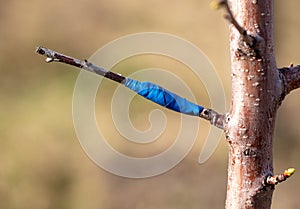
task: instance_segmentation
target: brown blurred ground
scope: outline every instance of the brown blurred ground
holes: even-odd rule
[[[5,1],[1,0],[0,12],[0,140],[0,209],[80,209],[84,208],[95,209],[127,209],[140,208],[145,209],[224,208],[226,185],[227,151],[226,142],[222,141],[213,156],[203,166],[196,163],[207,133],[208,126],[207,122],[202,122],[198,139],[191,153],[175,168],[163,175],[147,179],[135,180],[118,177],[104,171],[91,162],[82,149],[76,137],[72,121],[72,93],[79,70],[56,64],[45,64],[40,56],[34,54],[35,46],[42,45],[81,58],[88,57],[106,43],[122,36],[139,32],[154,31],[174,34],[190,41],[202,49],[218,70],[230,104],[230,80],[228,44],[228,29],[226,21],[221,17],[223,13],[210,10],[209,5],[210,1],[169,1],[117,0],[107,1],[81,0],[45,1],[37,0],[19,1],[15,0]],[[274,170],[278,172],[292,165],[300,170],[299,154],[300,146],[300,114],[298,109],[300,105],[300,91],[294,91],[286,98],[279,112],[274,147]],[[275,1],[275,37],[277,61],[278,66],[300,63],[300,53],[298,49],[300,26],[300,4],[297,0]],[[296,171],[295,176],[277,188],[274,194],[273,208],[299,208],[298,193],[300,182],[300,174]],[[116,146],[123,143],[117,133],[110,133]],[[126,65],[133,69],[139,69],[144,64],[132,62]],[[207,102],[205,91],[196,98]],[[137,123],[147,124],[147,116],[138,119]],[[153,147],[152,153],[161,151]],[[197,84],[193,83],[194,89],[197,93]],[[162,140],[162,147],[167,143]],[[167,60],[163,67],[168,65]]]

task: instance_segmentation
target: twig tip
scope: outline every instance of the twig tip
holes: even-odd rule
[[[295,173],[295,168],[290,168],[286,169],[282,174],[280,174],[272,176],[268,176],[266,179],[265,183],[268,185],[277,185],[277,184],[282,182],[286,180],[290,177]]]
[[[214,2],[213,0],[210,4],[210,7],[211,9],[216,10],[220,9],[220,6],[219,2],[214,0]]]
[[[288,177],[292,176],[295,172],[295,168],[287,168],[289,169],[285,170],[283,175],[286,177]]]
[[[216,10],[220,9],[226,2],[227,1],[221,0],[213,0],[210,4],[211,9]]]
[[[41,55],[45,54],[45,50],[44,52],[43,47],[39,46],[40,47],[37,47],[35,52],[38,54],[42,54]]]

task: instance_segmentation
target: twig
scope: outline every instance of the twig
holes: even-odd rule
[[[219,7],[224,7],[226,11],[225,18],[226,19],[236,28],[242,37],[242,38],[251,48],[258,49],[260,44],[263,40],[264,39],[257,34],[255,34],[255,36],[248,34],[247,30],[242,27],[236,20],[231,11],[227,0],[222,0],[216,1],[218,0],[214,1],[213,1],[211,6],[216,9],[221,8]]]
[[[146,98],[160,105],[172,110],[186,114],[191,115],[198,116],[209,121],[213,125],[221,129],[224,129],[224,115],[218,113],[213,110],[205,108],[188,101],[185,99],[155,84],[148,82],[141,82],[131,79],[97,66],[91,63],[86,60],[82,61],[78,59],[59,53],[44,47],[37,47],[36,53],[46,56],[46,62],[50,63],[54,61],[63,63],[71,65],[92,72],[110,79],[122,84]],[[151,91],[151,93],[148,92]]]
[[[86,60],[82,61],[78,59],[59,53],[44,47],[38,47],[36,51],[36,53],[46,56],[46,62],[49,63],[55,61],[55,62],[59,62],[67,64],[84,69],[85,70],[92,72],[110,79],[115,81],[119,83],[124,83],[125,79],[122,75],[110,72],[89,62]]]
[[[265,180],[265,185],[277,185],[277,184],[282,182],[289,178],[290,177],[295,173],[295,169],[293,168],[288,168],[290,169],[285,170],[283,174],[276,175],[272,176],[268,176]]]
[[[211,109],[208,109],[204,108],[202,112],[199,115],[199,117],[203,118],[210,121],[211,124],[219,128],[224,130],[225,128],[225,115],[221,114],[220,114]]]

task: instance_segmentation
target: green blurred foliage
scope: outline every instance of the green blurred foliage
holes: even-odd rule
[[[224,86],[228,102],[230,105],[230,72],[227,22],[221,17],[222,13],[210,10],[209,5],[210,1],[174,1],[114,0],[42,1],[34,0],[22,1],[14,0],[2,1],[0,9],[0,74],[0,208],[11,209],[63,209],[136,208],[150,209],[215,208],[224,208],[226,188],[227,147],[223,139],[212,157],[203,165],[198,165],[197,160],[207,134],[209,125],[205,122],[201,123],[199,137],[191,152],[179,165],[167,173],[153,178],[136,180],[118,177],[106,172],[98,167],[86,156],[76,137],[72,122],[72,94],[79,70],[59,64],[45,64],[41,57],[34,54],[35,46],[42,45],[81,58],[88,57],[104,44],[125,35],[147,31],[154,31],[174,34],[190,41],[202,49],[216,67]],[[300,145],[299,141],[300,133],[298,126],[300,120],[298,107],[300,103],[298,90],[290,94],[283,103],[278,115],[274,148],[274,159],[275,171],[279,172],[290,166],[300,169],[299,156]],[[288,1],[275,1],[275,46],[278,66],[286,66],[292,62],[300,64],[300,53],[297,49],[300,19],[299,11],[300,3],[295,0]],[[300,183],[300,175],[297,173],[286,183],[279,186],[274,194],[273,208],[298,208],[298,187]],[[154,154],[162,151],[172,143],[172,133],[165,135],[161,142],[148,148],[140,147],[127,148],[130,144],[124,142],[111,124],[106,127],[112,139],[111,143],[125,152],[142,154],[147,150],[151,150],[146,154]],[[125,67],[127,73],[153,65],[170,70],[183,67],[168,60],[159,63],[152,58],[145,63],[141,60],[128,61],[115,68]],[[132,114],[133,122],[142,129],[148,128],[148,111],[153,107],[141,99],[138,104],[145,105],[146,111],[138,105],[133,105],[137,114]],[[111,82],[106,84],[108,99],[102,102],[109,105],[109,98],[116,86]],[[197,99],[209,105],[207,95],[205,91],[196,93]],[[186,76],[195,93],[200,84],[195,82],[190,74]],[[170,130],[179,126],[171,124]],[[96,100],[99,107],[102,101]],[[171,118],[177,118],[175,113]]]

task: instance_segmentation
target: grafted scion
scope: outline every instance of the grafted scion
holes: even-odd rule
[[[210,109],[206,109],[199,105],[193,103],[167,90],[162,87],[150,82],[142,82],[125,77],[120,74],[109,71],[92,63],[87,60],[81,61],[75,58],[71,57],[65,55],[43,47],[39,47],[36,51],[36,53],[46,56],[46,61],[55,61],[60,62],[78,67],[105,77],[109,79],[117,82],[122,84],[128,88],[136,92],[140,95],[149,100],[155,103],[174,111],[193,116],[198,116],[210,121],[212,125],[213,125],[219,128],[224,129],[224,115],[221,115],[215,111]]]

